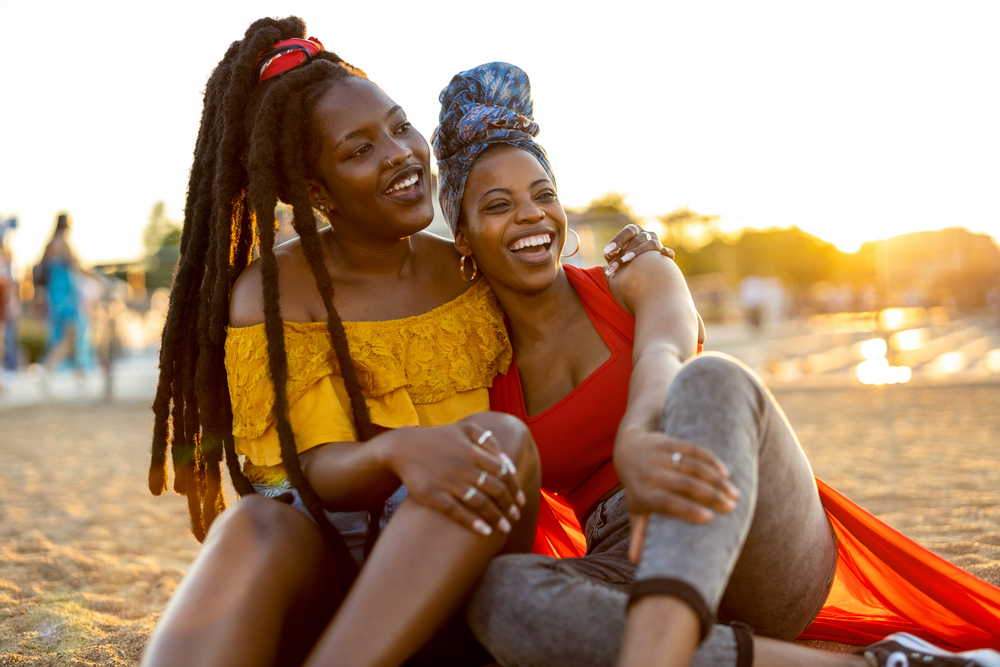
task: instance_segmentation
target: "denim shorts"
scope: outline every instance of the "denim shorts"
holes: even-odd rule
[[[364,564],[364,547],[368,533],[369,513],[365,511],[343,512],[332,512],[327,511],[326,515],[345,541],[359,567]],[[253,485],[258,494],[270,498],[278,498],[287,494],[294,499],[289,504],[300,511],[312,520],[315,521],[303,503],[299,494],[287,478],[276,484],[267,484],[257,483]],[[386,501],[380,524],[382,530],[408,494],[405,486],[400,486]]]

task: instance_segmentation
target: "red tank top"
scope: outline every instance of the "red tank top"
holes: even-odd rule
[[[565,265],[566,273],[592,323],[611,353],[611,357],[556,404],[537,415],[528,418],[515,358],[506,375],[497,376],[490,391],[491,409],[516,415],[527,424],[537,444],[542,464],[542,486],[545,490],[560,495],[573,510],[578,519],[600,498],[620,482],[611,460],[619,421],[625,411],[632,368],[632,354],[635,319],[620,306],[609,291],[602,267],[584,270]]]

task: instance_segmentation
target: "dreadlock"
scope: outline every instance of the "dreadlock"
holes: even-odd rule
[[[223,456],[238,495],[255,493],[253,486],[241,471],[232,433],[232,413],[224,361],[224,347],[231,289],[257,247],[262,265],[263,299],[269,368],[276,396],[274,412],[282,460],[290,480],[323,533],[333,553],[344,591],[358,569],[345,543],[325,515],[321,501],[303,475],[288,413],[288,367],[279,302],[278,267],[274,252],[274,209],[279,200],[292,205],[294,225],[328,315],[327,327],[351,403],[352,414],[359,441],[369,440],[375,434],[350,356],[345,330],[333,303],[333,283],[325,264],[305,179],[313,174],[317,138],[313,136],[311,113],[317,101],[333,86],[352,77],[368,77],[333,53],[324,50],[293,69],[257,84],[257,57],[281,40],[305,37],[305,23],[297,17],[258,20],[249,27],[242,39],[232,44],[208,81],[188,186],[180,251],[160,350],[158,387],[153,405],[154,421],[149,487],[154,496],[167,490],[167,447],[174,467],[174,490],[187,497],[193,534],[201,541],[212,521],[226,507],[221,485],[221,463]],[[371,508],[367,552],[377,536],[383,507]]]

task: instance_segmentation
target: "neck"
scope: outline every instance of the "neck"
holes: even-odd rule
[[[561,330],[565,323],[582,312],[578,296],[569,281],[564,269],[560,267],[555,280],[550,286],[537,293],[528,293],[518,292],[495,282],[490,283],[493,290],[510,323],[515,350],[520,347],[532,346],[542,341],[553,342],[561,339],[552,333]]]
[[[390,239],[375,239],[342,232],[333,227],[321,231],[321,238],[328,253],[337,267],[352,274],[369,275],[400,275],[406,273],[411,269],[413,257],[410,237]]]

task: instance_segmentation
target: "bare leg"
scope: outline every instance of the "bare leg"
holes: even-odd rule
[[[299,665],[334,611],[333,561],[316,526],[299,511],[274,500],[252,495],[241,500],[215,520],[202,549],[158,623],[144,654],[143,667],[192,666],[267,666],[279,664]]]
[[[661,667],[688,667],[700,640],[700,620],[688,604],[676,598],[668,596],[648,596],[636,602],[629,611],[619,665],[644,665],[653,664],[649,656],[655,656],[655,664]]]
[[[47,372],[51,374],[57,365],[69,356],[75,349],[76,329],[74,325],[66,325],[63,329],[61,338],[53,348],[45,354],[44,365]]]
[[[509,551],[530,551],[534,539],[540,478],[540,466],[534,444],[525,426],[511,416],[489,413],[476,416],[476,422],[491,430],[518,468],[517,475],[528,498],[528,505],[508,538],[498,531],[489,537],[480,536],[457,524],[444,515],[410,500],[404,502],[378,541],[354,586],[306,664],[312,666],[335,664],[339,666],[393,667],[401,664],[418,649],[458,611],[491,558],[502,549]]]

